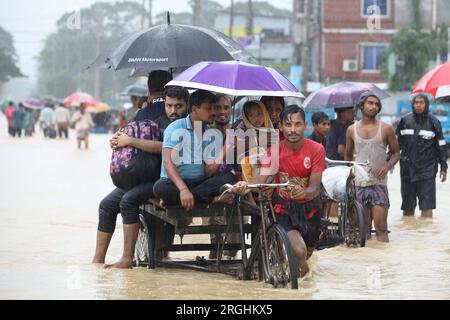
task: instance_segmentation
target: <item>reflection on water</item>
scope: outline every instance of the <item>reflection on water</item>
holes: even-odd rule
[[[275,289],[268,285],[254,281],[241,281],[227,275],[179,269],[145,269],[119,270],[103,269],[89,263],[94,250],[99,201],[113,188],[108,173],[110,154],[106,135],[91,135],[91,151],[76,151],[75,141],[44,140],[41,136],[18,140],[7,137],[4,118],[0,115],[0,198],[0,235],[0,298],[5,299],[398,299],[450,299],[450,201],[448,197],[450,185],[438,183],[438,208],[432,220],[401,216],[398,171],[391,175],[389,185],[392,209],[389,218],[391,243],[385,244],[370,239],[366,248],[350,249],[342,247],[316,252],[310,260],[311,273],[300,282],[298,291]],[[106,262],[113,262],[121,256],[122,238],[121,224],[118,224]],[[188,258],[207,253],[172,253],[172,259]],[[208,241],[208,237],[197,236],[194,240]]]

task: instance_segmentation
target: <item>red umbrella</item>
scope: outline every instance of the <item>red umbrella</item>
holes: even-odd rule
[[[94,106],[97,102],[96,98],[87,93],[81,92],[75,92],[64,99],[64,104],[68,106],[74,107],[75,106],[80,106],[81,103],[85,103],[87,107],[88,106]]]
[[[421,78],[413,89],[412,93],[426,92],[431,94],[436,97],[438,91],[441,87],[450,86],[450,62],[446,63],[436,67],[430,71]]]

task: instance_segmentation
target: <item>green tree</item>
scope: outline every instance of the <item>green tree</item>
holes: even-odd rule
[[[293,14],[289,10],[281,9],[275,7],[271,4],[265,1],[253,1],[252,4],[252,8],[253,14],[256,14],[272,16],[282,16],[289,17]],[[248,13],[248,1],[239,1],[234,4],[234,12],[244,13]],[[227,10],[231,9],[228,6],[226,9]]]
[[[0,86],[4,83],[15,77],[20,77],[24,76],[16,64],[17,62],[17,56],[15,48],[13,44],[13,39],[10,33],[8,32],[0,26]]]
[[[224,8],[218,3],[214,1],[208,0],[202,0],[200,10],[200,18],[199,25],[203,27],[214,28],[215,22],[215,17],[217,16],[217,12]],[[191,0],[188,2],[192,9],[192,12],[170,13],[170,17],[171,23],[176,24],[192,25],[193,21],[194,2],[195,1]],[[156,24],[163,24],[167,23],[167,11],[156,14],[155,21]]]
[[[100,99],[106,101],[114,100],[118,97],[118,93],[129,83],[135,81],[128,78],[129,70],[114,72],[110,70],[86,69],[89,64],[94,61],[97,56],[118,41],[124,36],[141,29],[142,5],[135,2],[126,1],[113,3],[99,2],[86,9],[82,9],[80,13],[81,23],[79,29],[71,29],[67,28],[67,22],[72,13],[65,13],[57,22],[57,31],[49,35],[45,40],[44,47],[38,55],[38,85],[37,92],[41,95],[52,95],[60,97],[64,97],[76,90],[80,90],[95,94],[96,91]]]
[[[422,31],[415,28],[403,28],[396,33],[388,49],[383,52],[381,70],[382,74],[389,78],[389,85],[391,90],[396,91],[409,91],[426,72],[428,68],[430,61],[435,60],[442,47],[442,38],[437,36],[437,31],[431,33]],[[396,58],[396,72],[390,75],[388,59],[393,54]]]
[[[223,7],[218,3],[214,1],[208,0],[202,0],[201,2],[200,17],[199,25],[203,27],[214,28],[215,23],[215,19],[217,15],[217,12],[223,9]],[[189,4],[191,7],[193,11],[195,6],[194,4],[196,2],[193,0],[189,0]],[[192,20],[191,23],[189,24],[192,24]]]
[[[170,13],[170,18],[171,24],[176,24],[191,25],[192,23],[192,18],[193,16],[191,12],[182,12],[178,13]],[[155,23],[156,25],[165,24],[167,23],[167,12],[161,12],[155,16]]]

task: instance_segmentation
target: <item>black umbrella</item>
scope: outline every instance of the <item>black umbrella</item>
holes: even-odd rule
[[[117,70],[129,68],[134,68],[134,74],[142,73],[141,74],[160,69],[167,70],[182,67],[188,67],[202,61],[219,61],[234,60],[249,61],[253,59],[238,43],[218,31],[201,27],[175,24],[170,24],[170,17],[167,24],[155,26],[144,31],[134,33],[123,38],[114,46],[110,48],[100,55],[90,66],[112,69]]]
[[[121,93],[121,95],[126,96],[131,96],[144,97],[148,96],[148,90],[146,85],[138,83],[136,83],[126,87]]]

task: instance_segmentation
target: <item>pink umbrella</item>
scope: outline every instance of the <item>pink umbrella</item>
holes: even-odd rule
[[[68,106],[73,107],[79,106],[82,104],[80,103],[85,103],[87,107],[88,106],[95,105],[97,102],[96,98],[87,93],[83,92],[75,92],[64,99],[64,104]]]
[[[450,61],[444,64],[436,67],[427,73],[421,78],[413,89],[412,93],[426,92],[431,94],[437,98],[441,97],[446,95],[446,89],[450,84]]]

